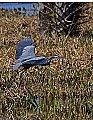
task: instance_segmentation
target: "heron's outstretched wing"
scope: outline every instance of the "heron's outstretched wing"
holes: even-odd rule
[[[18,43],[18,45],[16,51],[16,59],[19,59],[22,54],[25,47],[30,46],[34,46],[34,44],[32,40],[33,39],[25,39],[21,41]],[[34,52],[34,51],[33,50],[33,52]]]
[[[31,45],[32,46],[28,46],[24,47],[23,52],[22,50],[22,55],[20,56],[18,60],[22,61],[27,59],[35,57],[35,46]]]
[[[22,61],[22,65],[26,64],[27,65],[33,65],[31,66],[38,65],[44,65],[42,66],[47,65],[49,65],[50,61],[49,59],[43,56],[35,56],[35,57],[28,59],[24,61]]]

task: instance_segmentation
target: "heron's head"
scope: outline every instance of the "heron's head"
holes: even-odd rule
[[[54,55],[56,56],[51,56],[49,59],[51,60],[55,58],[59,59],[64,58],[64,56]]]
[[[57,58],[61,59],[59,58],[64,58],[64,56],[61,56],[57,55],[53,57]]]

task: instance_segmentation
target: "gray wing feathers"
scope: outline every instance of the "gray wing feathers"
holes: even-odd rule
[[[23,60],[29,57],[29,58],[34,57],[35,57],[35,46],[27,46],[23,49],[22,54],[19,58],[19,60]]]
[[[34,44],[32,40],[33,39],[26,39],[28,38],[25,39],[20,41],[18,44],[16,51],[16,59],[19,59],[22,54],[23,49],[28,46],[34,46]]]
[[[19,62],[17,63],[13,66],[13,70],[17,70],[22,64],[23,63]]]
[[[26,63],[30,61],[34,61],[45,60],[45,57],[42,56],[38,57],[40,56],[36,57],[37,56],[30,58],[22,62],[22,63]]]
[[[24,61],[22,61],[22,64],[26,64],[37,65],[47,65],[50,61],[50,60],[42,56],[38,57],[40,56],[36,57],[35,57],[28,59]]]

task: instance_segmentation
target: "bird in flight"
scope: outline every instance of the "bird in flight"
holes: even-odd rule
[[[27,39],[27,38],[19,42],[16,50],[16,57],[17,61],[15,65],[13,66],[13,70],[16,70],[22,66],[25,68],[23,69],[27,69],[31,67],[31,66],[35,66],[39,65],[44,66],[49,65],[52,59],[56,58],[60,59],[61,58],[65,58],[63,56],[59,56],[59,55],[52,56],[48,58],[43,56],[36,56],[35,53],[35,46],[32,40],[33,39]]]

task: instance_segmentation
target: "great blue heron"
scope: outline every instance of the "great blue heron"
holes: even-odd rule
[[[26,69],[30,68],[32,66],[42,65],[41,66],[49,65],[52,59],[57,58],[65,58],[62,56],[52,56],[48,58],[47,58],[43,56],[35,56],[35,46],[32,40],[33,39],[27,39],[27,38],[23,40],[19,42],[19,43],[16,50],[16,55],[17,63],[13,66],[13,70],[17,70],[20,66],[22,66]]]

